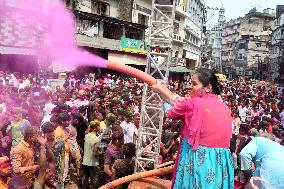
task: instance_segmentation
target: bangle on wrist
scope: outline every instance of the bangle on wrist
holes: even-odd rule
[[[177,100],[181,98],[179,95],[175,94],[174,94],[172,95],[171,95],[170,99],[170,103],[174,104]]]

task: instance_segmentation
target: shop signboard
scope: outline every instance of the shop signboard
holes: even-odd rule
[[[142,54],[146,54],[146,45],[145,41],[141,40],[132,39],[128,38],[121,38],[121,50],[127,52],[132,52]]]

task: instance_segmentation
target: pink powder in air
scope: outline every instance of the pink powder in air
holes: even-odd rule
[[[39,59],[43,59],[47,57],[58,63],[71,67],[86,66],[94,66],[104,68],[106,68],[107,60],[104,59],[81,49],[75,44],[75,25],[73,13],[66,9],[63,3],[57,0],[3,0],[0,4],[0,20],[8,19],[13,21],[17,20],[21,20],[22,24],[13,26],[12,35],[21,35],[25,36],[25,39],[21,39],[25,43],[20,45],[23,47],[29,47],[34,48]],[[31,42],[34,37],[34,46]]]

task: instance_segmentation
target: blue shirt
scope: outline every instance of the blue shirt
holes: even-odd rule
[[[167,112],[172,106],[172,105],[168,103],[164,103],[163,108],[164,112]]]
[[[277,143],[273,141],[266,138],[260,137],[255,137],[249,143],[240,153],[241,163],[241,170],[251,170],[251,162],[254,162],[256,168],[253,175],[261,178],[267,181],[275,188],[284,188],[284,147]],[[266,188],[264,185],[262,188]]]

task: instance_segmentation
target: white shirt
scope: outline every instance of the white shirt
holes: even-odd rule
[[[71,100],[67,101],[66,100],[65,104],[71,107],[72,107],[74,106],[74,102]]]
[[[89,101],[87,100],[81,101],[83,100],[78,99],[74,101],[74,106],[78,107],[83,106],[88,106],[89,105]]]
[[[41,125],[42,125],[47,122],[50,122],[50,120],[52,116],[51,115],[47,115],[43,117],[45,118],[42,119]]]
[[[57,106],[52,103],[47,103],[46,105],[45,103],[44,111],[45,115],[50,115],[53,108]]]
[[[123,128],[124,136],[124,143],[131,143],[129,142],[133,143],[133,135],[136,134],[137,136],[138,132],[137,128],[132,122],[128,123],[125,121],[123,121],[120,126]]]
[[[24,89],[25,87],[24,83],[20,83],[18,87],[20,89]]]
[[[48,86],[44,86],[40,87],[42,88],[46,91],[49,91],[50,87]]]
[[[2,112],[6,112],[6,104],[3,102],[4,103],[0,104],[0,108],[2,109]]]
[[[2,80],[4,86],[6,83],[6,82],[4,78],[2,77],[1,76],[0,80]]]
[[[246,111],[247,113],[248,109],[247,107],[240,107],[238,108],[239,110],[239,115],[242,116],[246,116]]]
[[[100,84],[99,80],[96,80],[95,85],[96,86],[100,86]]]
[[[234,119],[233,120],[233,134],[238,135],[239,134],[239,130],[241,123],[242,123],[240,118],[236,118]]]
[[[52,116],[48,114],[47,116],[46,114],[42,120],[40,127],[40,131],[42,134],[42,127],[44,123],[50,122],[50,120]]]
[[[247,107],[241,107],[241,106],[238,108],[239,112],[239,116],[241,117],[241,121],[244,122],[246,121],[246,114],[248,110]]]
[[[30,81],[27,79],[23,81],[24,87],[25,89],[25,87],[29,87],[30,85]]]
[[[99,148],[101,144],[101,139],[95,135],[97,134],[93,132],[91,132],[85,136],[84,151],[83,161],[82,164],[88,166],[98,166],[99,162],[99,161],[97,157],[93,155],[93,152],[94,148]]]

